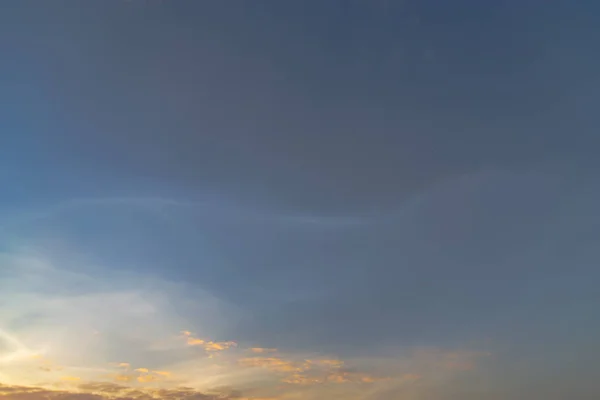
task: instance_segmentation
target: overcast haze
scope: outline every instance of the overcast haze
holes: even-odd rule
[[[511,1],[442,0],[204,1],[54,1],[5,0],[0,7],[0,397],[7,400],[66,399],[191,399],[522,400],[600,399],[596,374],[599,345],[600,182],[598,176],[600,77],[600,5],[584,1],[533,0]]]

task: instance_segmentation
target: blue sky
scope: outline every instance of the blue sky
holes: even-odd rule
[[[67,393],[87,399],[137,398],[348,399],[592,399],[600,394],[593,372],[599,354],[598,279],[599,202],[597,112],[599,74],[597,5],[583,1],[372,1],[239,2],[145,1],[57,2],[7,1],[0,13],[1,82],[0,197],[0,398],[15,399],[59,398]]]

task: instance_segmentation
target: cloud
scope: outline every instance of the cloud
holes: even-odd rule
[[[55,372],[62,371],[63,376],[77,376],[84,380],[93,380],[100,375],[127,376],[113,369],[127,370],[134,364],[141,364],[149,371],[168,371],[168,365],[188,359],[191,355],[181,349],[176,341],[169,342],[175,325],[200,323],[218,329],[219,323],[213,316],[226,314],[228,307],[212,296],[200,290],[188,294],[180,285],[154,279],[150,276],[140,276],[116,272],[94,275],[60,267],[54,256],[47,256],[45,252],[24,248],[17,251],[0,253],[0,348],[0,377],[4,382],[28,385],[60,378]],[[234,345],[228,342],[207,341],[206,347],[213,353]],[[112,362],[125,357],[132,362]],[[157,343],[163,343],[163,347],[157,348]]]
[[[62,376],[60,379],[64,381],[72,382],[76,382],[81,381],[81,379],[80,377],[72,376]]]
[[[0,328],[0,342],[2,345],[0,348],[0,364],[5,364],[17,360],[30,358],[34,358],[37,354],[27,346],[14,335]]]
[[[114,376],[115,381],[122,382],[128,382],[132,381],[135,377],[131,375],[118,374]]]
[[[327,359],[323,360],[320,360],[312,361],[329,367],[336,368],[340,368],[344,366],[344,362],[340,360],[332,359]]]
[[[296,352],[283,348],[259,347],[239,348],[238,342],[207,339],[230,337],[230,331],[210,331],[212,312],[190,312],[184,307],[188,294],[181,291],[181,286],[131,275],[113,274],[92,275],[58,267],[53,258],[34,251],[1,254],[4,269],[0,273],[0,300],[5,307],[0,308],[0,380],[8,387],[34,387],[23,391],[19,396],[30,396],[33,392],[51,399],[62,399],[75,386],[79,396],[99,396],[104,399],[123,398],[149,399],[176,396],[191,398],[192,393],[202,399],[213,399],[212,389],[219,387],[235,387],[254,398],[293,398],[313,391],[327,398],[327,393],[341,393],[348,398],[353,393],[362,395],[390,386],[405,386],[418,381],[429,382],[431,377],[439,373],[449,375],[470,369],[475,370],[484,353],[435,349],[423,349],[391,357],[386,361],[374,359],[348,359],[331,354]],[[222,315],[228,309],[208,295],[206,301]],[[52,390],[34,386],[39,382],[46,382]],[[178,326],[191,328],[177,335]],[[113,381],[101,386],[99,380]],[[213,360],[205,355],[221,355]],[[244,343],[244,337],[231,337]],[[179,385],[194,389],[179,390]],[[200,349],[207,354],[200,354],[194,349]],[[194,297],[194,303],[203,303]]]
[[[266,353],[273,353],[279,351],[275,348],[258,348],[254,347],[256,348],[250,348],[249,351],[255,353],[259,354]]]
[[[154,382],[159,380],[159,378],[153,375],[147,374],[149,375],[142,375],[137,377],[137,381],[141,383],[145,383]]]
[[[389,380],[389,377],[379,377],[366,373],[347,370],[342,369],[347,365],[342,361],[335,359],[306,359],[297,361],[276,357],[250,357],[237,360],[240,366],[248,368],[261,368],[281,375],[280,381],[284,383],[296,385],[313,385],[327,383],[343,384],[344,383],[372,383]]]
[[[389,377],[379,377],[365,373],[334,371],[336,372],[318,371],[313,370],[308,373],[294,373],[283,378],[281,381],[285,383],[297,385],[313,385],[330,383],[331,384],[340,384],[357,383],[368,384],[393,380]]]
[[[144,383],[157,382],[169,378],[172,374],[168,371],[154,371],[147,368],[138,368],[133,371],[138,375],[126,374],[117,374],[113,376],[114,380],[118,382],[131,382],[135,380],[140,383]]]
[[[217,351],[221,351],[229,349],[229,348],[237,346],[237,343],[232,341],[226,342],[214,342],[210,341],[205,343],[205,350],[212,352]]]
[[[231,396],[226,393],[212,394],[205,393],[188,388],[168,389],[142,389],[134,388],[108,383],[89,383],[77,385],[76,390],[54,390],[40,387],[30,386],[6,385],[0,383],[0,399],[11,400],[111,400],[115,399],[124,400],[225,400],[234,399],[243,400],[244,398],[237,395]]]
[[[280,372],[288,372],[303,371],[308,368],[306,363],[295,363],[291,361],[285,360],[281,358],[271,357],[254,357],[250,358],[241,358],[238,362],[241,366],[248,367],[258,367],[267,369],[271,371]]]
[[[137,372],[143,373],[147,373],[150,371],[146,368],[139,368],[134,370]]]
[[[182,333],[186,338],[186,343],[190,346],[198,346],[202,347],[205,351],[213,353],[223,351],[237,346],[237,343],[232,341],[216,342],[202,339],[194,337],[190,331],[182,331]]]

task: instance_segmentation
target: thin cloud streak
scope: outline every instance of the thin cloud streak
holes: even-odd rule
[[[33,209],[29,208],[24,211],[12,211],[0,226],[0,235],[3,231],[6,235],[11,229],[42,223],[57,218],[61,218],[72,213],[86,210],[90,212],[94,209],[111,208],[133,208],[147,212],[157,217],[162,218],[168,216],[169,211],[191,213],[197,217],[226,220],[270,223],[294,226],[336,227],[340,228],[365,225],[373,222],[373,218],[368,217],[311,215],[277,213],[272,211],[263,211],[238,204],[228,202],[223,199],[202,201],[185,199],[149,196],[125,196],[121,197],[106,197],[74,198],[63,201],[52,206],[41,206]]]

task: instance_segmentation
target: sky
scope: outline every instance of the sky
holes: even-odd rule
[[[5,0],[0,7],[0,400],[547,400],[600,398],[597,370],[600,330],[600,222],[599,137],[600,67],[600,5],[590,1],[526,0],[519,1],[437,0],[214,1],[170,0],[51,1]]]

